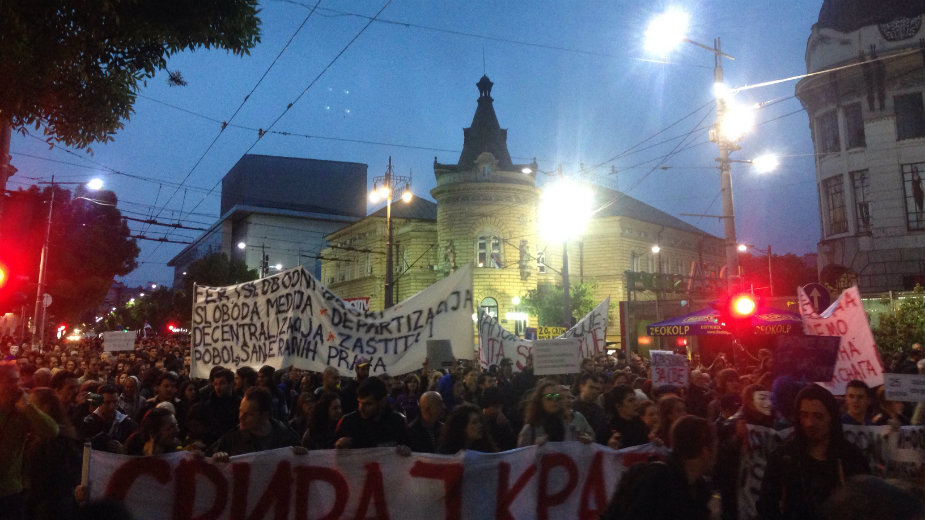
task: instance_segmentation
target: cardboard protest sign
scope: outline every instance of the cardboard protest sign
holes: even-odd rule
[[[558,338],[575,338],[579,340],[579,357],[584,358],[591,357],[598,354],[606,354],[606,332],[609,310],[610,297],[608,297],[583,318],[573,327]]]
[[[568,339],[536,340],[533,349],[533,363],[535,375],[576,374],[580,371],[581,360],[578,341],[575,337]]]
[[[905,374],[885,373],[885,377],[884,390],[886,399],[891,401],[912,402],[921,402],[925,401],[925,375],[919,374]]]
[[[435,369],[451,369],[455,366],[451,342],[448,340],[427,340],[427,355],[429,367]]]
[[[508,331],[492,316],[480,309],[478,316],[478,359],[482,368],[486,370],[492,365],[500,365],[500,360],[506,357],[512,359],[514,372],[519,372],[526,367],[526,361],[532,350],[534,341],[521,338]]]
[[[452,455],[413,454],[406,457],[397,454],[394,448],[313,451],[301,456],[294,456],[291,448],[241,455],[224,465],[184,452],[154,457],[135,457],[91,451],[89,464],[90,500],[110,499],[124,505],[137,520],[160,520],[164,518],[208,518],[218,520],[242,518],[465,518],[552,519],[597,518],[604,511],[621,474],[633,463],[667,455],[667,449],[649,444],[617,451],[595,444],[550,442],[539,448],[535,446],[494,454],[465,451]]]
[[[802,288],[798,288],[798,293],[805,334],[816,336],[836,336],[841,338],[835,372],[831,380],[817,382],[836,395],[844,395],[846,386],[849,381],[856,379],[864,381],[871,389],[884,383],[883,369],[857,287],[853,287],[844,291],[829,308],[820,314],[816,313],[812,303]]]
[[[102,333],[103,349],[106,352],[125,351],[134,350],[137,336],[137,331],[107,331]]]
[[[191,376],[206,378],[212,367],[219,365],[233,369],[243,366],[259,367],[269,365],[277,369],[289,366],[320,372],[327,366],[336,367],[342,376],[352,376],[355,361],[361,357],[370,361],[372,375],[386,373],[397,375],[420,369],[426,355],[426,340],[450,339],[455,357],[469,359],[472,355],[472,268],[471,263],[390,309],[374,312],[360,312],[322,285],[302,267],[287,270],[267,278],[227,287],[195,287],[191,332]]]
[[[653,389],[661,385],[674,385],[682,388],[688,386],[689,372],[689,366],[687,357],[670,351],[654,350],[650,350],[652,385]]]

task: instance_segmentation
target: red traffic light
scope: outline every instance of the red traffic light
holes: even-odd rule
[[[754,296],[747,293],[734,295],[730,300],[729,311],[731,316],[734,318],[746,318],[752,316],[757,309],[757,302]]]
[[[9,279],[9,275],[7,267],[4,264],[0,263],[0,288],[4,287]]]

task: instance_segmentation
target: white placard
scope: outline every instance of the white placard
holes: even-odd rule
[[[533,352],[534,374],[539,375],[574,374],[580,372],[581,357],[578,345],[579,340],[574,338],[567,339],[539,340],[534,343]]]
[[[649,351],[651,362],[652,388],[654,389],[662,385],[674,385],[682,388],[688,386],[689,366],[686,356],[677,354],[671,351],[653,350]]]
[[[910,402],[925,402],[925,375],[917,374],[905,374],[887,373],[883,375],[885,379],[884,386],[884,390],[886,399],[891,401]]]
[[[125,351],[134,350],[137,336],[137,331],[107,331],[102,333],[103,345],[104,352]]]

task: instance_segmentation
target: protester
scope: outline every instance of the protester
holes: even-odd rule
[[[884,386],[879,386],[876,392],[878,407],[878,413],[872,419],[873,424],[878,425],[889,425],[895,428],[910,425],[911,421],[904,413],[904,403],[899,401],[891,401],[886,399]]]
[[[192,409],[189,415],[201,418],[205,422],[206,428],[202,440],[206,446],[215,442],[221,435],[235,427],[238,423],[241,398],[233,393],[235,375],[231,370],[221,369],[213,372],[212,381],[209,387],[213,390]]]
[[[128,375],[124,378],[123,391],[120,395],[118,409],[127,416],[134,418],[138,417],[141,410],[144,406],[146,400],[140,395],[139,390],[140,383],[137,377],[133,375]]]
[[[301,439],[308,428],[311,416],[316,404],[317,400],[314,393],[308,392],[304,392],[298,397],[293,410],[293,416],[287,424]]]
[[[416,374],[411,373],[404,377],[401,392],[395,397],[396,410],[404,415],[409,423],[417,418],[420,411],[419,402],[421,395],[421,386],[420,377]]]
[[[676,421],[687,414],[685,401],[680,397],[673,395],[665,395],[656,403],[658,418],[657,420],[658,426],[654,437],[670,448],[670,432],[671,428]]]
[[[578,411],[587,421],[594,432],[595,439],[598,443],[606,445],[611,434],[608,427],[608,422],[604,410],[597,402],[602,392],[603,384],[599,375],[584,371],[579,377],[578,381],[579,395],[572,405],[573,410]]]
[[[578,412],[573,411],[570,418],[563,402],[563,395],[557,382],[548,379],[544,379],[537,383],[536,387],[528,402],[523,428],[518,437],[518,447],[533,445],[542,445],[549,441],[556,442],[579,440],[590,443],[594,438],[594,432],[583,416]]]
[[[486,388],[482,393],[481,397],[482,417],[488,436],[494,443],[497,447],[499,451],[506,451],[515,448],[517,443],[517,436],[514,432],[510,422],[503,412],[504,402],[504,396],[502,391],[498,386]]]
[[[50,417],[58,424],[59,432],[57,436],[49,438],[31,436],[24,455],[24,480],[26,484],[25,505],[26,517],[35,520],[65,520],[72,517],[77,509],[74,497],[74,488],[80,483],[83,447],[76,430],[70,423],[62,405],[52,389],[44,387],[37,387],[30,394],[30,400],[37,408]]]
[[[498,452],[497,448],[487,432],[480,411],[475,405],[464,404],[456,407],[447,418],[446,422],[442,429],[437,448],[437,453],[446,454],[454,454],[461,450],[471,450],[483,452]]]
[[[707,411],[707,419],[714,422],[719,418],[722,412],[722,400],[725,395],[733,395],[738,397],[741,390],[740,378],[739,373],[734,369],[728,367],[718,371],[715,378],[716,384],[714,391],[714,399],[708,404]],[[714,361],[720,365],[724,364],[721,357]]]
[[[214,460],[221,462],[227,461],[230,456],[275,449],[291,446],[301,448],[299,437],[284,424],[277,420],[272,418],[272,397],[264,388],[253,387],[248,389],[240,405],[239,420],[239,425],[219,438],[208,450]]]
[[[147,412],[143,418],[138,431],[129,438],[126,443],[126,455],[141,455],[150,456],[179,451],[180,440],[178,439],[179,429],[175,416],[168,409],[156,407]]]
[[[832,394],[820,386],[812,384],[801,390],[796,399],[797,420],[793,437],[769,457],[757,506],[760,519],[811,520],[820,518],[820,507],[831,494],[851,476],[869,473],[868,463],[857,447],[845,441],[838,415],[838,405]]]
[[[367,377],[362,380],[357,389],[357,397],[358,409],[343,416],[337,428],[335,447],[341,449],[351,449],[387,446],[408,446],[407,429],[404,417],[390,409],[386,402],[386,386],[379,378]]]
[[[312,410],[307,427],[301,438],[302,445],[311,450],[324,449],[332,449],[336,440],[336,431],[337,425],[343,415],[340,395],[335,392],[324,392],[318,399]]]
[[[437,453],[437,441],[440,437],[444,424],[442,420],[446,412],[446,407],[439,392],[433,391],[427,391],[422,394],[419,401],[420,415],[409,426],[408,431],[409,447],[413,452],[432,453]]]
[[[101,398],[100,402],[94,411],[86,416],[81,423],[80,433],[83,440],[92,444],[95,449],[119,453],[124,450],[123,446],[129,436],[137,430],[138,426],[132,419],[117,409],[118,401],[118,389],[113,385],[106,385],[100,387],[98,393]]]
[[[638,416],[637,401],[637,396],[633,388],[627,385],[620,385],[612,388],[604,395],[605,411],[609,414],[608,427],[611,434],[607,441],[609,446],[622,448],[649,443],[649,431],[647,427]]]
[[[870,411],[871,397],[870,387],[864,382],[860,380],[852,380],[847,383],[845,394],[845,405],[846,409],[845,413],[841,415],[841,420],[842,424],[853,425],[874,425]]]

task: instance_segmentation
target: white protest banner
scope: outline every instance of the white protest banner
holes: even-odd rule
[[[891,401],[910,402],[921,402],[925,401],[925,375],[919,374],[905,374],[885,373],[884,391],[886,399]]]
[[[817,383],[826,388],[835,395],[844,395],[847,383],[855,379],[863,381],[872,388],[883,384],[884,380],[882,365],[857,287],[853,287],[844,291],[829,308],[820,314],[816,313],[811,301],[802,288],[798,288],[799,303],[805,334],[820,336],[837,336],[841,338],[835,372],[831,381]]]
[[[673,385],[681,387],[686,387],[688,383],[689,369],[688,360],[686,356],[674,353],[673,351],[650,350],[652,385],[653,389],[661,385]]]
[[[536,340],[533,349],[534,375],[576,374],[580,372],[581,359],[579,349],[579,340],[574,338],[566,339]]]
[[[413,454],[407,457],[398,455],[394,448],[313,451],[297,457],[290,448],[237,456],[225,465],[184,452],[155,457],[134,457],[91,451],[89,476],[91,500],[110,499],[125,505],[137,520],[209,518],[215,520],[253,518],[300,519],[310,518],[511,519],[559,519],[596,518],[603,512],[623,470],[635,462],[646,461],[652,455],[664,457],[668,450],[650,444],[618,451],[596,444],[550,442],[539,448],[535,446],[496,454],[461,452],[455,455]]]
[[[478,318],[478,359],[482,369],[487,370],[492,364],[499,365],[501,360],[506,357],[512,359],[514,372],[519,372],[526,367],[526,361],[532,350],[534,342],[519,337],[511,333],[501,326],[496,319],[487,313],[483,309],[479,309]]]
[[[137,336],[137,331],[107,331],[102,333],[103,349],[106,352],[123,351],[134,350]]]
[[[740,463],[738,469],[737,505],[738,518],[752,520],[757,518],[757,502],[760,495],[763,478],[769,457],[790,434],[793,430],[789,428],[779,431],[764,427],[749,425],[747,437],[748,449],[741,451]]]
[[[473,342],[472,315],[472,267],[470,263],[408,299],[386,310],[366,313],[357,310],[322,285],[302,267],[293,268],[267,278],[227,287],[196,287],[191,328],[192,376],[206,378],[212,367],[219,365],[233,369],[243,366],[259,367],[269,365],[277,369],[290,366],[320,372],[327,366],[336,367],[342,376],[351,376],[356,359],[362,357],[370,361],[371,374],[404,374],[420,368],[426,355],[426,340],[449,339],[456,358],[471,359]]]
[[[606,354],[606,330],[608,318],[610,298],[608,297],[573,327],[560,336],[560,338],[575,338],[579,340],[579,357],[584,358],[591,357],[598,354]]]

